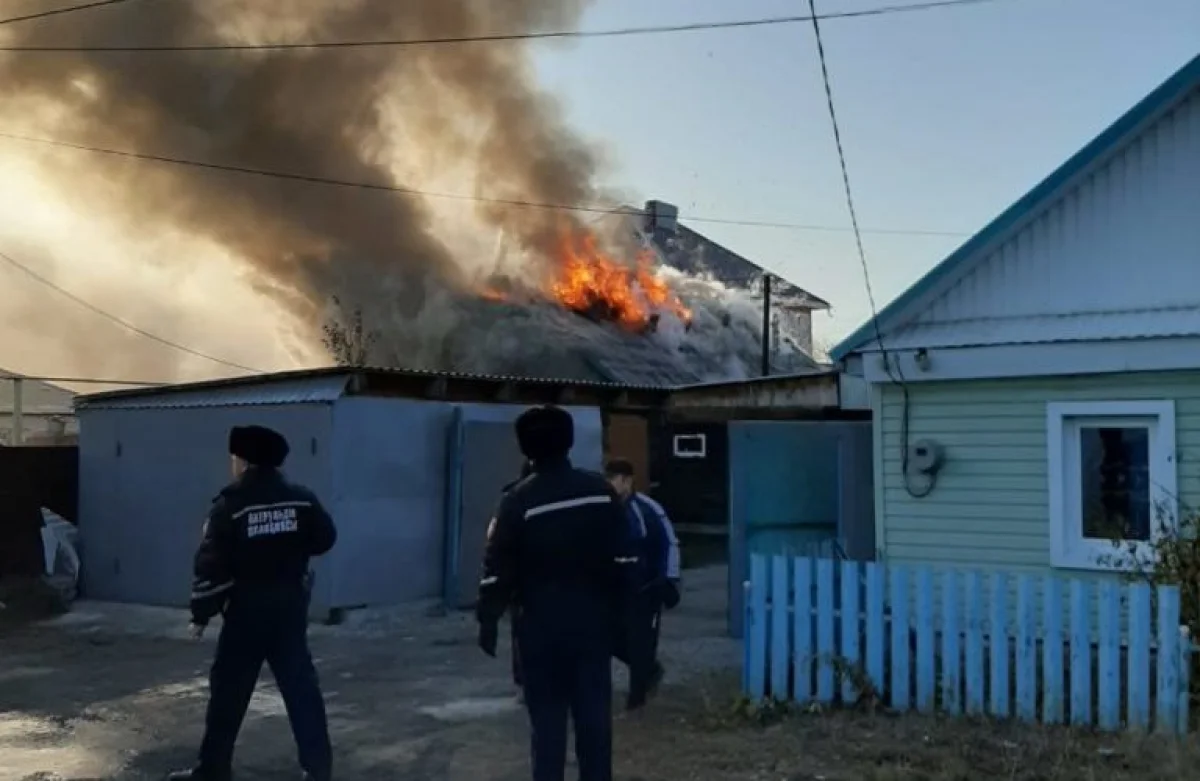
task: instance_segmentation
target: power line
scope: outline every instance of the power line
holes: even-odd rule
[[[3,46],[0,51],[40,53],[69,52],[113,52],[126,53],[274,51],[422,46],[509,42],[517,41],[609,38],[786,25],[822,20],[853,19],[992,3],[1000,0],[933,0],[914,4],[884,6],[856,11],[837,12],[821,15],[796,15],[726,21],[615,28],[600,30],[569,31],[563,30],[542,32],[433,37],[417,39],[362,41],[334,41],[293,43],[97,46]],[[108,0],[94,5],[105,5],[123,0]]]
[[[819,21],[815,8],[815,0],[808,0],[815,37],[822,78],[843,182],[846,201],[871,308],[878,332],[878,319],[876,315],[876,305],[865,251],[849,178],[847,164],[834,102],[829,74]]]
[[[87,3],[14,17],[0,19],[0,25],[5,25],[63,15],[71,13],[129,2],[131,0],[96,0]]]
[[[815,8],[815,0],[807,0],[813,17],[812,22],[824,89],[842,176],[846,200],[871,311],[871,320],[883,362],[884,370],[891,381],[899,387],[902,397],[900,457],[901,461],[901,475],[906,492],[911,496],[918,499],[926,497],[935,489],[937,482],[936,476],[931,477],[923,488],[914,488],[910,481],[909,468],[909,449],[911,402],[909,390],[899,363],[893,368],[889,355],[885,347],[870,275],[870,271],[860,230],[838,121],[821,31]]]
[[[786,229],[799,231],[822,232],[846,232],[854,230],[852,227],[797,223],[717,218],[689,215],[685,215],[681,218],[691,222],[751,227]],[[893,235],[963,238],[972,235],[966,232],[944,231],[916,229],[861,228],[862,233]]]
[[[645,216],[645,211],[634,209],[605,207],[597,205],[572,205],[431,191],[388,184],[365,182],[282,171],[230,165],[86,145],[60,140],[28,136],[0,131],[0,138],[21,142],[52,146],[121,158],[253,176],[281,179],[313,184],[378,191],[411,196],[494,204],[522,208],[583,213],[600,215]],[[690,222],[817,232],[842,232],[855,229],[835,226],[683,215]],[[862,229],[868,233],[900,235],[961,238],[968,234],[959,232],[907,229],[879,229]]]
[[[67,290],[1,251],[0,259],[45,286],[50,288],[92,312],[119,325],[136,334],[173,349],[223,365],[252,373],[261,374],[262,370],[229,361],[200,351],[149,332],[119,317],[108,312]]]

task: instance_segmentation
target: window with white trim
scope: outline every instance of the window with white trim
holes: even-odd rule
[[[1166,530],[1177,527],[1177,473],[1175,453],[1175,402],[1168,401],[1136,401],[1053,403],[1047,405],[1050,543],[1052,566],[1083,569],[1113,569],[1131,565],[1130,556],[1148,560],[1151,542]]]
[[[678,458],[706,458],[706,434],[680,434],[673,437],[673,455]]]

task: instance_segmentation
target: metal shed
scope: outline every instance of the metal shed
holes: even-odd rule
[[[441,596],[459,606],[472,594],[486,524],[500,487],[516,475],[520,462],[510,424],[527,405],[557,402],[571,411],[576,421],[575,462],[590,469],[601,466],[605,412],[652,408],[665,402],[666,390],[597,383],[472,376],[415,371],[331,368],[82,396],[78,398],[80,472],[79,521],[84,566],[83,589],[89,598],[176,607],[187,603],[191,560],[209,502],[228,480],[226,438],[229,427],[254,423],[274,427],[288,437],[293,450],[284,471],[293,479],[311,487],[329,507],[339,525],[339,545],[316,563],[315,610],[382,605]]]

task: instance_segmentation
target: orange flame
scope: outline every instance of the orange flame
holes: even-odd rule
[[[640,254],[633,268],[614,260],[598,246],[597,238],[594,233],[564,231],[559,243],[557,277],[549,285],[549,292],[559,303],[577,312],[615,321],[632,330],[644,330],[661,311],[670,311],[686,324],[691,324],[692,313],[653,271],[653,255],[648,252]]]

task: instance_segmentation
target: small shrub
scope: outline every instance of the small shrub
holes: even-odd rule
[[[1121,565],[1126,581],[1148,583],[1152,588],[1153,609],[1157,615],[1157,586],[1177,586],[1180,594],[1180,622],[1194,642],[1200,635],[1200,514],[1192,510],[1187,511],[1177,524],[1171,522],[1169,512],[1161,507],[1157,509],[1155,522],[1157,533],[1151,535],[1150,543],[1137,543],[1117,538],[1113,540],[1114,552],[1106,563]],[[1190,681],[1192,702],[1200,701],[1200,678],[1197,674],[1200,654],[1193,654]]]

